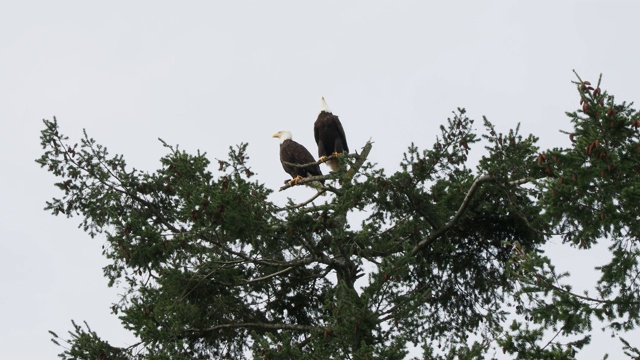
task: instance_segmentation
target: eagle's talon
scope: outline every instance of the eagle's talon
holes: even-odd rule
[[[299,184],[297,183],[303,178],[299,175],[289,181],[289,185],[292,186]]]

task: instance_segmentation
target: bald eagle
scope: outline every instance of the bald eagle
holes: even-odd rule
[[[331,155],[338,155],[349,151],[344,130],[338,116],[334,115],[326,103],[324,97],[322,97],[321,104],[321,108],[317,118],[314,124],[314,134],[315,140],[318,146],[318,154],[320,160],[324,160]],[[336,159],[325,161],[332,171],[336,171],[340,162]]]
[[[295,164],[302,165],[317,162],[311,154],[304,146],[292,140],[292,133],[289,131],[280,131],[271,136],[274,138],[278,138],[280,141],[280,160],[284,170],[293,178],[288,184],[297,184],[298,181],[304,177],[322,175],[319,165],[315,164],[304,167],[299,167],[288,164]],[[322,179],[320,182],[325,183]]]

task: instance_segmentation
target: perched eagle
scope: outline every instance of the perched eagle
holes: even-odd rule
[[[318,155],[322,161],[331,155],[338,155],[349,151],[343,127],[338,117],[332,113],[322,96],[321,108],[317,118],[314,124],[314,132],[315,140],[318,146]],[[336,171],[340,162],[336,159],[325,161],[332,171]]]
[[[316,162],[316,160],[304,146],[292,140],[292,134],[288,131],[280,131],[271,136],[274,138],[278,138],[280,141],[280,160],[285,171],[293,178],[289,183],[292,184],[296,184],[302,177],[322,175],[322,173],[318,164],[311,165],[304,167],[299,167],[288,164],[295,164],[302,165]],[[323,179],[320,183],[324,183]]]

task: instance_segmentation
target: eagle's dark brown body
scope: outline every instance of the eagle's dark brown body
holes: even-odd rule
[[[280,160],[283,168],[292,178],[295,184],[299,178],[323,175],[318,164],[314,164],[316,160],[310,152],[302,145],[292,140],[292,134],[288,131],[280,131],[272,136],[280,140]],[[304,165],[306,164],[312,164],[304,167],[294,165]],[[321,184],[325,182],[320,179]]]
[[[336,154],[348,153],[349,151],[344,130],[338,116],[334,115],[328,107],[323,96],[322,101],[322,106],[314,125],[314,134],[315,140],[318,146],[318,156],[321,158],[330,156]],[[335,158],[327,161],[327,165],[334,171],[338,169],[338,162]]]
[[[322,175],[322,173],[318,164],[311,165],[304,167],[295,167],[286,163],[302,165],[316,162],[316,160],[306,148],[300,144],[290,139],[285,139],[280,145],[280,156],[283,168],[292,178],[296,178],[298,176],[304,177]]]

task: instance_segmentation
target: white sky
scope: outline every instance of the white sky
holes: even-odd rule
[[[159,158],[166,153],[157,137],[188,151],[204,150],[213,158],[226,158],[228,146],[248,141],[250,162],[262,182],[277,190],[286,176],[278,161],[278,142],[270,136],[278,130],[291,130],[295,139],[315,152],[312,128],[322,95],[342,121],[352,150],[360,149],[369,137],[376,141],[369,159],[390,172],[397,170],[401,155],[412,141],[422,148],[430,147],[440,126],[456,107],[466,107],[479,128],[484,114],[504,132],[521,121],[523,131],[541,136],[541,147],[566,146],[569,141],[557,131],[571,126],[563,113],[579,107],[572,69],[594,83],[603,72],[605,88],[622,100],[638,100],[640,93],[638,26],[640,2],[590,1],[488,2],[474,1],[408,2],[289,2],[27,1],[0,1],[0,152],[2,201],[0,212],[0,359],[52,359],[61,350],[49,341],[48,329],[64,335],[71,326],[70,319],[85,320],[106,340],[117,346],[133,342],[108,307],[117,300],[118,289],[109,289],[100,269],[106,264],[100,254],[104,239],[91,239],[76,227],[80,219],[55,218],[42,210],[45,201],[58,194],[53,185],[55,179],[33,161],[40,155],[39,135],[43,118],[57,117],[63,133],[78,141],[84,128],[113,154],[123,153],[130,166],[149,171],[159,168]],[[549,247],[559,260],[558,268],[588,274],[575,266],[601,263],[596,253],[566,252],[560,244]],[[604,335],[580,358],[597,357],[620,346]],[[274,201],[284,202],[284,196],[305,200],[309,189],[294,189],[286,194],[274,194]]]

